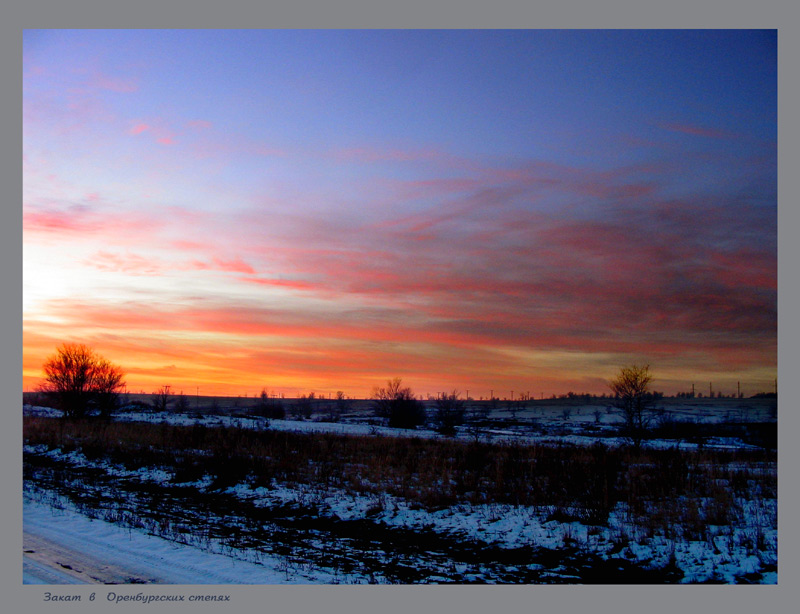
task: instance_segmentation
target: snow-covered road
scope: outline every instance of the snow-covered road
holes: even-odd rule
[[[49,559],[41,560],[32,557],[30,553],[25,553],[23,561],[23,584],[86,584],[87,581],[76,576],[61,569],[57,562]]]
[[[54,510],[45,505],[24,501],[23,584],[78,584],[85,583],[118,584],[144,583],[153,584],[258,584],[311,583],[312,579],[299,577],[287,578],[285,573],[278,572],[278,561],[275,565],[250,563],[185,545],[180,545],[158,537],[124,529],[108,522],[90,519],[70,510]]]

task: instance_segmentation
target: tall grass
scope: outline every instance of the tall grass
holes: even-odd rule
[[[589,524],[606,524],[612,511],[622,505],[631,521],[651,534],[673,535],[678,530],[708,534],[708,525],[730,525],[742,521],[744,512],[739,501],[777,498],[776,452],[772,451],[728,450],[635,450],[623,448],[502,444],[334,434],[310,434],[229,427],[181,426],[158,423],[122,423],[94,420],[72,421],[37,417],[24,417],[24,443],[65,451],[79,450],[90,459],[104,459],[131,469],[159,467],[170,471],[176,484],[210,476],[214,490],[241,483],[268,487],[274,483],[295,483],[372,495],[390,494],[429,511],[462,503],[495,503],[532,506],[549,512],[556,519],[577,519]]]

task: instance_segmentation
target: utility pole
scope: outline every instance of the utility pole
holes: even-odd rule
[[[696,397],[695,396],[695,385],[693,381],[692,386],[692,398]]]
[[[741,382],[737,381],[737,398],[741,398],[740,383]]]

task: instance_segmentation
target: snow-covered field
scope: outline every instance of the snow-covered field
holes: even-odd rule
[[[257,564],[168,540],[140,531],[130,530],[113,523],[91,518],[64,507],[35,502],[26,497],[23,508],[25,533],[34,536],[32,546],[24,542],[27,554],[23,576],[23,583],[106,583],[110,581],[119,583],[204,584],[279,584],[286,582],[286,574],[279,571],[281,564],[279,560],[267,560]],[[330,579],[321,574],[307,578],[292,576],[293,583],[326,582]],[[35,561],[31,557],[39,552],[47,555],[48,562]],[[53,581],[41,581],[44,573],[58,575]],[[64,572],[65,564],[75,573],[70,575]]]
[[[209,476],[175,487],[173,471],[162,467],[128,468],[72,451],[25,445],[25,453],[87,474],[93,472],[122,486],[116,495],[124,505],[117,507],[107,502],[95,508],[40,484],[26,484],[24,496],[24,529],[31,537],[73,554],[72,575],[67,577],[42,572],[43,561],[26,558],[25,583],[60,583],[74,580],[99,581],[98,567],[111,566],[119,571],[114,581],[191,584],[260,584],[403,583],[404,576],[428,583],[589,582],[669,582],[754,582],[766,584],[777,583],[777,499],[737,500],[740,517],[735,527],[710,527],[703,536],[676,538],[642,531],[623,505],[616,505],[604,526],[557,518],[540,507],[492,503],[455,505],[433,511],[388,494],[361,493],[328,487],[275,481],[265,488],[244,481],[219,491],[212,488]],[[380,436],[442,437],[433,431],[408,431],[361,423],[299,421],[167,413],[120,414],[118,420],[282,430]],[[144,487],[169,493],[212,494],[240,504],[243,509],[266,511],[257,529],[268,536],[262,543],[249,542],[255,522],[232,507],[222,514],[205,512],[206,534],[187,508],[184,528],[176,521],[168,525],[146,514],[136,519],[127,506]],[[568,417],[554,409],[547,421],[540,411],[538,431],[494,427],[485,429],[479,437],[491,442],[562,443],[587,444],[601,439],[605,445],[619,445],[610,416],[598,421],[588,408],[575,408]],[[706,440],[703,445],[731,448],[752,446],[731,437]],[[696,448],[697,443],[651,440],[648,446]],[[388,544],[411,539],[420,541],[396,552]],[[27,415],[51,415],[52,409],[26,407]],[[731,413],[705,414],[701,419],[711,422]],[[599,423],[599,428],[587,434],[579,427]],[[225,526],[226,537],[212,531],[210,526]],[[96,572],[75,575],[77,565]],[[465,429],[458,435],[465,439],[476,436]],[[469,556],[469,546],[482,556]]]

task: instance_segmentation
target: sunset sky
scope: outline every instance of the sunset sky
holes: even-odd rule
[[[25,32],[23,63],[23,388],[31,391],[41,379],[43,362],[61,342],[84,342],[124,369],[129,390],[151,392],[164,385],[193,394],[327,393],[364,396],[389,378],[400,377],[420,395],[456,389],[471,396],[608,392],[606,382],[625,363],[650,363],[657,389],[669,394],[692,389],[752,393],[772,390],[777,371],[777,35],[775,31],[298,30],[52,30]]]

